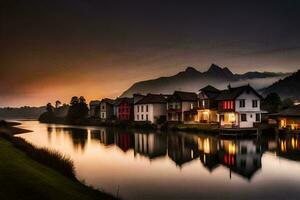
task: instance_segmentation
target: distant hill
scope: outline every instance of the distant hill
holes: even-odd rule
[[[192,67],[187,67],[185,71],[182,71],[177,74],[173,76],[167,77],[162,77],[155,79],[138,82],[134,84],[120,96],[125,97],[131,96],[135,93],[147,94],[148,93],[164,93],[166,94],[171,93],[176,90],[181,90],[195,92],[208,84],[212,85],[221,89],[226,87],[229,83],[235,86],[250,83],[254,88],[259,89],[266,87],[270,85],[274,82],[290,74],[277,73],[265,72],[248,72],[244,74],[234,74],[226,67],[220,67],[216,64],[212,64],[208,70],[204,72],[201,72]]]
[[[263,91],[263,95],[265,96],[270,93],[272,92],[276,92],[277,93],[283,98],[289,98],[296,99],[300,99],[300,70],[298,70],[298,71],[287,77],[274,83],[270,86],[264,89]]]
[[[45,106],[39,107],[35,107],[23,106],[25,107],[15,108],[8,107],[4,108],[0,108],[0,119],[38,119],[40,115],[44,112],[46,111]]]

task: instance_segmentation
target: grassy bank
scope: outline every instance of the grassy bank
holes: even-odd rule
[[[0,170],[1,174],[0,177],[0,199],[11,200],[19,199],[30,200],[40,199],[47,200],[53,200],[51,199],[60,200],[60,199],[67,200],[76,200],[109,199],[113,199],[112,197],[91,188],[85,186],[79,182],[66,177],[54,170],[31,159],[23,152],[16,148],[8,141],[0,137]]]

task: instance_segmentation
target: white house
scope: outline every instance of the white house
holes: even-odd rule
[[[261,114],[262,112],[260,108],[261,96],[249,85],[233,88],[229,84],[228,89],[221,91],[221,92],[216,99],[218,103],[218,120],[220,124],[221,128],[253,128],[256,123],[261,123]]]
[[[158,94],[147,94],[147,95],[135,103],[134,108],[134,120],[138,122],[144,122],[149,121],[147,122],[155,123],[156,119],[167,116],[166,115],[166,99],[164,95]]]

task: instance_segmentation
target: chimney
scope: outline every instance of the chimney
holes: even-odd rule
[[[231,91],[231,85],[229,83],[227,87],[229,91],[230,89]]]

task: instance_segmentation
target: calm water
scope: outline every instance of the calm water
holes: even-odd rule
[[[51,148],[71,157],[75,164],[77,177],[87,184],[111,193],[115,195],[117,194],[126,200],[145,199],[281,199],[300,199],[300,137],[292,136],[283,138],[275,136],[241,140],[235,139],[224,139],[204,134],[196,135],[184,133],[146,133],[95,127],[82,127],[41,124],[35,121],[24,121],[21,127],[32,130],[34,132],[20,135],[28,141],[38,146]]]

